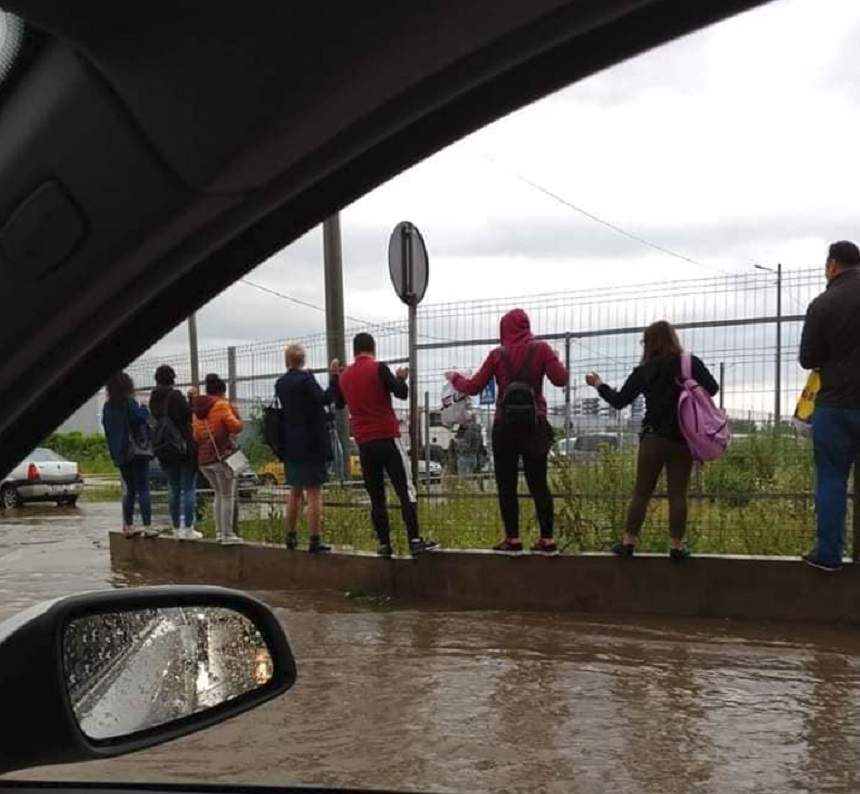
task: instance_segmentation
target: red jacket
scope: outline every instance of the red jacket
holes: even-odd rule
[[[473,395],[480,393],[493,376],[497,382],[497,414],[501,411],[499,404],[509,383],[520,374],[530,345],[534,345],[529,372],[525,374],[535,390],[537,414],[544,417],[547,413],[546,401],[541,391],[545,374],[555,386],[562,387],[568,382],[568,372],[551,347],[544,341],[534,341],[527,314],[522,309],[514,309],[503,316],[500,325],[500,336],[501,346],[493,350],[473,377],[468,378],[456,373],[452,381],[454,388],[463,393]],[[503,348],[508,352],[513,367],[509,368],[504,359]]]
[[[358,444],[375,440],[400,438],[399,421],[392,407],[391,394],[403,400],[408,396],[407,382],[398,380],[387,366],[368,354],[360,354],[337,380],[336,406],[341,409],[345,403],[349,410],[352,434]]]

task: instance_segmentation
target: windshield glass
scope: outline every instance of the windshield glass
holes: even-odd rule
[[[20,50],[23,37],[24,26],[20,19],[0,9],[0,85],[11,70]]]

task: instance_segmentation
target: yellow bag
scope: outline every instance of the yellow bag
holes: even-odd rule
[[[812,419],[814,412],[816,399],[821,386],[820,372],[814,370],[809,373],[806,384],[798,400],[794,415],[794,421],[796,426],[807,430],[811,427]]]

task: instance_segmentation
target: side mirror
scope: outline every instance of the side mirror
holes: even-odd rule
[[[90,593],[37,605],[0,625],[0,773],[32,766],[108,758],[159,744],[226,720],[275,697],[290,688],[296,679],[295,661],[281,625],[268,607],[243,593],[215,587],[166,586]]]

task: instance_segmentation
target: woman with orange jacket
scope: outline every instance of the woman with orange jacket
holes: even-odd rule
[[[235,544],[243,542],[234,531],[233,523],[237,486],[236,475],[225,460],[238,449],[234,437],[242,431],[244,425],[236,407],[226,399],[226,383],[216,374],[208,374],[205,379],[205,394],[194,397],[192,403],[193,417],[193,434],[197,447],[198,465],[214,491],[214,514],[217,537],[222,544]]]

